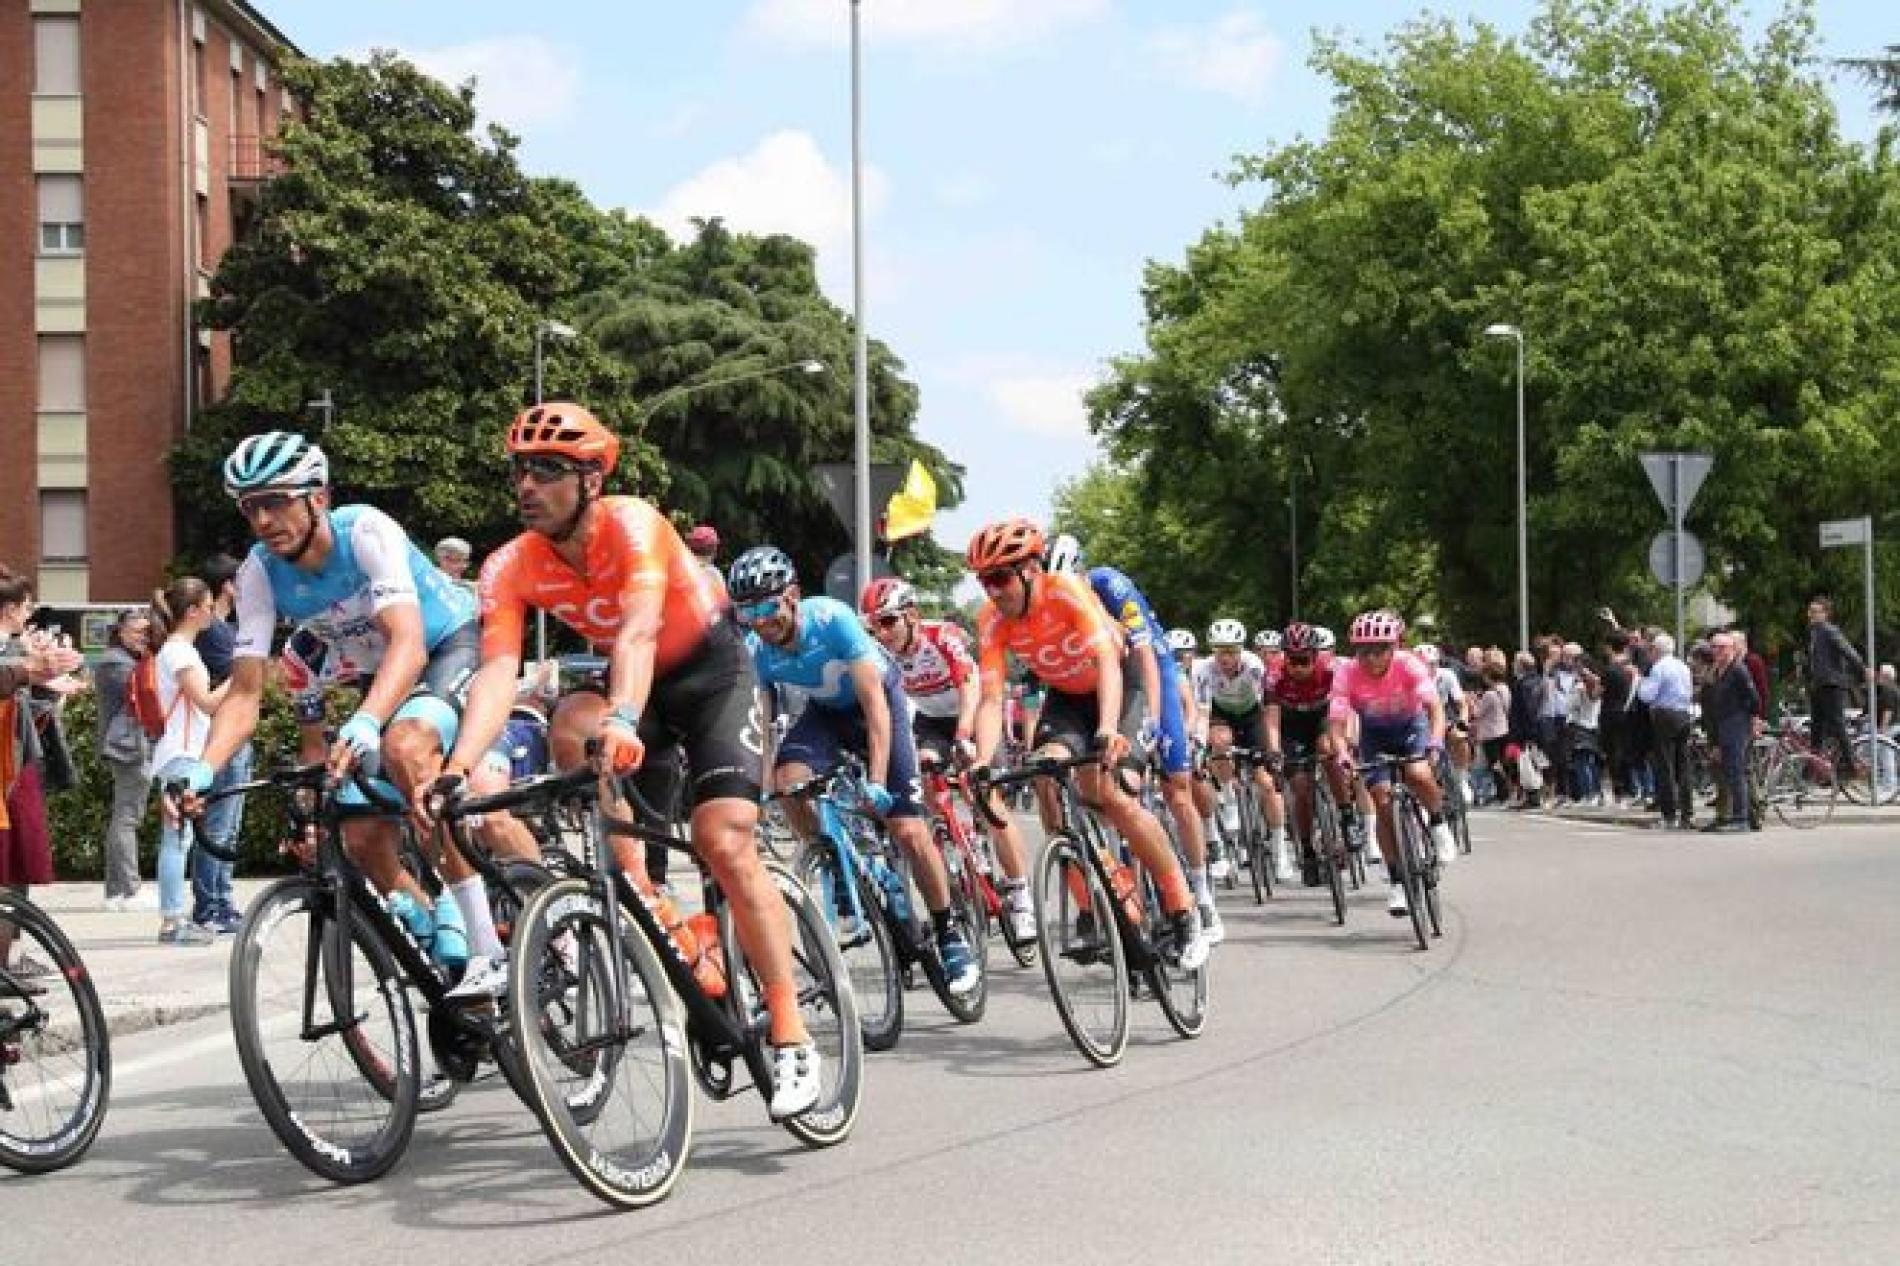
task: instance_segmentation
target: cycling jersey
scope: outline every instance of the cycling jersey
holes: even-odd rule
[[[1448,718],[1454,720],[1462,720],[1463,713],[1464,689],[1458,673],[1447,665],[1441,664],[1435,668],[1434,681],[1436,694]]]
[[[960,687],[972,680],[976,672],[967,637],[961,628],[947,621],[924,620],[917,624],[909,650],[895,657],[902,676],[904,691],[919,714],[926,717],[955,718],[960,710]]]
[[[1318,654],[1311,672],[1303,678],[1293,676],[1283,659],[1268,681],[1267,701],[1290,713],[1323,712],[1329,710],[1335,670],[1335,657],[1330,651]]]
[[[1119,659],[1122,653],[1122,633],[1108,616],[1088,584],[1079,577],[1068,573],[1042,573],[1034,580],[1026,613],[1018,617],[1004,617],[992,601],[986,601],[978,614],[979,656],[982,679],[987,688],[1001,689],[1006,678],[1008,656],[1014,654],[1050,690],[1065,694],[1092,694],[1100,677],[1096,657],[1105,650]]]
[[[881,676],[893,670],[892,661],[865,630],[857,614],[847,605],[827,597],[801,598],[796,615],[797,634],[791,647],[780,647],[767,642],[751,629],[745,634],[761,685],[797,688],[811,704],[836,712],[857,713],[860,705],[850,675],[851,666],[864,661],[875,665]],[[895,721],[907,720],[907,710],[900,709]]]
[[[365,674],[375,672],[388,646],[376,616],[400,604],[420,607],[425,647],[433,652],[476,616],[472,597],[441,572],[389,516],[369,506],[351,505],[328,512],[334,546],[320,567],[309,571],[279,558],[260,543],[254,546],[235,575],[238,629],[233,658],[268,659],[278,618],[301,622],[308,634]]]
[[[1357,659],[1342,662],[1334,670],[1331,716],[1339,721],[1356,712],[1366,724],[1384,727],[1398,727],[1427,712],[1437,697],[1433,672],[1422,660],[1408,651],[1395,650],[1385,674],[1374,677]]]
[[[585,547],[585,573],[579,573],[560,555],[549,536],[525,531],[491,555],[481,570],[482,656],[521,655],[527,609],[543,609],[604,653],[610,651],[623,623],[627,607],[642,594],[663,593],[654,663],[656,675],[662,675],[693,656],[728,607],[723,597],[708,585],[704,571],[668,520],[650,503],[631,496],[604,497]]]
[[[1211,656],[1198,660],[1193,668],[1193,681],[1197,705],[1204,711],[1212,709],[1231,716],[1245,717],[1262,707],[1266,677],[1265,666],[1256,654],[1243,650],[1235,668],[1230,672],[1222,667],[1217,657]]]
[[[1145,596],[1128,576],[1114,568],[1103,566],[1089,570],[1089,581],[1102,607],[1123,626],[1131,661],[1134,652],[1144,647],[1151,648],[1157,662],[1159,698],[1158,752],[1165,773],[1186,773],[1192,766],[1179,687],[1177,683],[1178,670],[1166,644],[1166,632]],[[1131,663],[1128,672],[1138,678]]]

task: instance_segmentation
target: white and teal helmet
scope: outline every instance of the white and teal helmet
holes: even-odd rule
[[[319,447],[302,436],[291,432],[273,431],[244,439],[226,460],[223,470],[225,489],[235,499],[263,490],[313,491],[329,486],[329,470],[326,456]]]

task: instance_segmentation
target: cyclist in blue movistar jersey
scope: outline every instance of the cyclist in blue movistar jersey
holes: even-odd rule
[[[328,755],[333,773],[341,778],[355,768],[387,780],[407,799],[430,783],[458,730],[459,712],[479,660],[479,628],[473,596],[442,574],[393,519],[366,505],[332,508],[327,459],[320,448],[295,433],[271,432],[244,440],[224,463],[224,483],[258,539],[236,576],[238,628],[229,695],[215,714],[203,756],[183,773],[190,790],[199,794],[255,729],[274,632],[280,618],[301,623],[300,635],[323,642],[338,659],[355,665],[368,683],[356,712],[342,725]],[[413,902],[412,928],[426,929],[438,960],[455,969],[473,953],[495,960],[502,953],[481,879],[452,850],[439,860],[454,902],[434,903],[401,864],[394,824],[361,818],[346,825],[345,843],[352,858],[391,900]]]
[[[889,834],[910,857],[917,885],[929,910],[948,987],[953,994],[969,993],[981,981],[977,961],[952,917],[947,872],[928,832],[907,699],[898,665],[868,634],[854,609],[829,597],[801,598],[793,562],[781,551],[769,545],[751,548],[734,562],[728,576],[729,591],[752,653],[760,685],[776,691],[789,687],[803,694],[806,705],[778,747],[773,780],[781,791],[835,767],[845,750],[864,759],[875,809],[885,817]],[[788,820],[800,835],[809,838],[816,825],[811,811],[802,801],[784,801]]]
[[[1193,800],[1192,762],[1176,660],[1169,649],[1168,635],[1142,592],[1127,575],[1109,565],[1086,568],[1086,577],[1100,604],[1126,631],[1129,663],[1141,679],[1147,715],[1142,734],[1153,747],[1165,777],[1164,795],[1186,855],[1188,879],[1209,945],[1220,944],[1225,935],[1208,879],[1206,845],[1201,819]],[[1084,571],[1082,546],[1073,535],[1062,534],[1050,544],[1044,563],[1048,571]]]

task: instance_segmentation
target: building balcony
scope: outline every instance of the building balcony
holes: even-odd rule
[[[232,136],[228,179],[235,184],[260,184],[282,173],[283,167],[281,158],[267,148],[272,138],[249,134],[241,134]]]

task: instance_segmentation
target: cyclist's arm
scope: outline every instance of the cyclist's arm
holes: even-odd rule
[[[881,667],[876,659],[866,658],[850,662],[849,673],[864,720],[867,739],[867,763],[870,780],[879,785],[884,785],[888,772],[893,720],[885,697]]]
[[[623,621],[610,652],[610,702],[616,709],[625,708],[635,714],[643,713],[651,695],[657,641],[665,595],[664,588],[650,587],[627,595],[623,600]]]
[[[1124,684],[1118,646],[1111,640],[1097,646],[1094,651],[1098,675],[1096,686],[1098,735],[1117,730],[1123,702]]]
[[[386,651],[357,710],[385,726],[419,682],[428,660],[421,609],[411,601],[386,606],[374,617],[386,640]]]
[[[1281,751],[1281,706],[1275,697],[1269,696],[1264,711],[1264,724],[1266,751],[1278,756]]]
[[[1135,653],[1144,692],[1147,721],[1158,730],[1160,724],[1163,702],[1161,693],[1160,672],[1156,649],[1151,642],[1137,648]]]
[[[466,774],[472,771],[505,727],[516,694],[516,681],[520,671],[519,650],[514,652],[498,651],[485,654],[481,667],[471,683],[461,715],[458,736],[453,750],[444,763],[443,772]]]

